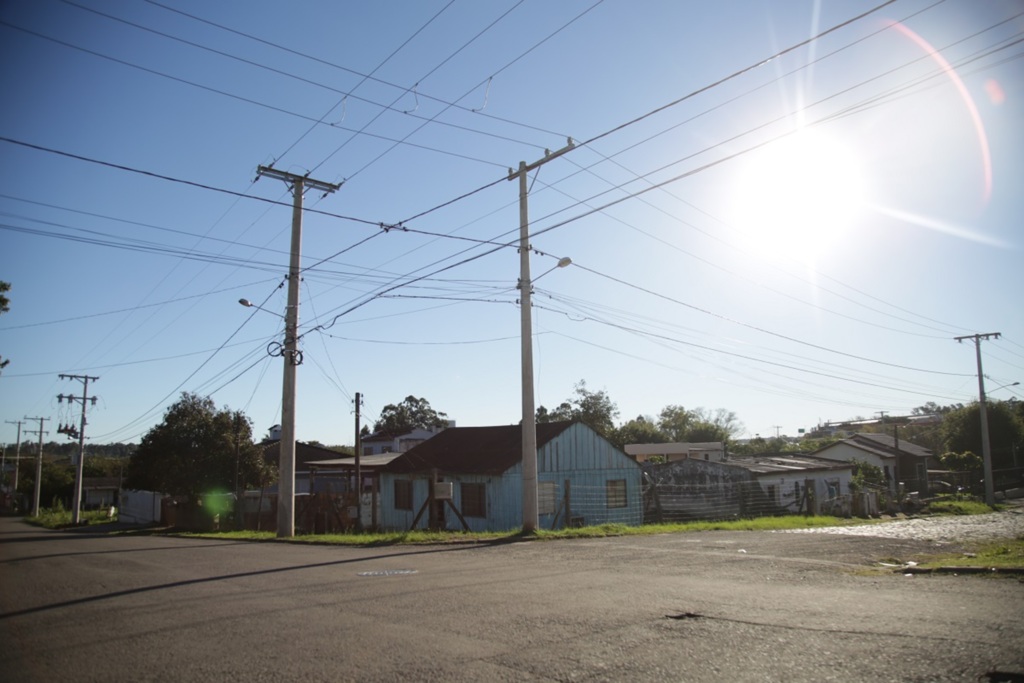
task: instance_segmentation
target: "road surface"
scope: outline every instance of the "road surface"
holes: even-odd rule
[[[869,569],[875,560],[901,560],[935,548],[935,541],[814,534],[720,532],[486,545],[396,546],[360,549],[276,543],[252,543],[38,530],[8,517],[0,520],[0,678],[6,681],[648,681],[976,681],[992,670],[1024,672],[1024,584],[1014,578],[911,576]]]

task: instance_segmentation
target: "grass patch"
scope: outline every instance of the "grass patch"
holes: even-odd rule
[[[925,511],[932,514],[963,515],[967,515],[988,514],[1002,509],[1001,506],[992,507],[982,502],[970,500],[943,499],[929,503]]]
[[[72,526],[72,511],[63,509],[62,505],[54,508],[41,509],[38,517],[27,516],[23,518],[27,523],[49,529],[60,529]],[[116,515],[112,520],[105,509],[96,511],[83,511],[80,515],[80,526],[106,524],[116,521]]]
[[[534,538],[544,540],[680,533],[719,530],[752,531],[770,531],[814,527],[846,525],[865,522],[862,520],[851,520],[827,516],[808,517],[795,515],[789,516],[709,522],[696,522],[634,526],[619,524],[608,524],[556,530],[538,530],[535,534],[525,535],[519,530],[500,532],[468,532],[415,530],[402,532],[301,535],[295,537],[289,542],[353,546],[369,546],[415,544],[488,543]],[[248,541],[276,541],[275,532],[240,531],[184,532],[169,530],[168,533],[185,537]]]
[[[991,542],[975,546],[970,553],[951,554],[931,556],[921,563],[922,567],[930,568],[947,567],[978,567],[1008,569],[1024,569],[1024,537],[1015,539]]]

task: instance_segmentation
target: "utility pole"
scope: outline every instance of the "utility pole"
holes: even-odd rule
[[[24,420],[39,420],[39,430],[25,430],[29,433],[34,433],[38,434],[38,447],[36,459],[36,468],[34,486],[33,508],[32,517],[38,517],[40,513],[40,506],[42,463],[43,435],[49,433],[43,429],[43,423],[50,419],[41,417],[25,417]]]
[[[356,511],[357,509],[356,528],[357,532],[362,530],[362,499],[361,501],[362,487],[361,456],[361,436],[360,432],[361,428],[360,420],[361,416],[360,411],[362,403],[362,395],[356,391],[354,400],[355,406],[355,456],[354,454],[355,465]]]
[[[21,428],[23,421],[20,420],[16,421],[5,421],[9,424],[17,424],[17,436],[13,482],[12,493],[13,491],[13,501],[17,504],[17,488],[19,476],[20,453],[21,439]]]
[[[301,254],[302,208],[303,195],[308,187],[326,194],[336,191],[341,185],[328,183],[261,165],[257,170],[257,180],[264,175],[284,182],[289,185],[293,195],[293,213],[286,313],[285,318],[285,338],[281,354],[284,360],[282,391],[282,430],[280,439],[278,514],[277,537],[294,537],[295,511],[294,503],[295,487],[295,436],[296,368],[303,361],[298,347],[299,278]]]
[[[776,430],[776,439],[780,439],[780,432],[781,426],[777,425],[773,425],[772,427]]]
[[[978,374],[979,392],[979,405],[981,425],[983,468],[985,491],[985,503],[991,506],[995,504],[994,493],[994,487],[989,428],[987,417],[986,401],[980,342],[992,338],[998,339],[1002,334],[997,332],[962,336],[953,338],[960,343],[967,339],[971,339],[975,342]]]
[[[527,174],[545,163],[559,157],[575,148],[575,144],[570,137],[566,146],[553,153],[546,150],[543,158],[529,165],[521,161],[517,172],[509,168],[508,180],[519,178],[520,230],[520,271],[519,286],[520,290],[521,326],[522,437],[522,481],[523,533],[536,532],[539,518],[538,499],[537,456],[532,341],[532,326],[529,227]]]
[[[60,374],[59,379],[77,380],[83,383],[83,392],[81,397],[59,394],[58,399],[59,403],[66,399],[70,405],[77,401],[81,401],[82,406],[80,422],[80,428],[76,430],[70,426],[61,429],[70,437],[79,437],[79,456],[76,466],[76,474],[72,515],[72,524],[80,524],[81,508],[81,499],[85,454],[85,448],[86,402],[91,401],[94,407],[98,397],[88,397],[88,386],[90,381],[96,381],[100,378],[83,375],[70,375]]]

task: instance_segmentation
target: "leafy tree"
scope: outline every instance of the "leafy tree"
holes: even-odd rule
[[[944,469],[955,472],[965,472],[981,470],[983,466],[983,462],[981,457],[970,451],[960,453],[952,452],[947,452],[939,456],[939,462]]]
[[[930,401],[921,406],[912,409],[912,414],[916,416],[923,415],[944,415],[955,410],[963,408],[963,404],[953,404],[946,406],[941,406],[934,402]]]
[[[373,432],[394,437],[409,433],[415,429],[429,429],[433,427],[447,427],[447,414],[434,410],[425,398],[419,398],[409,395],[400,404],[388,404],[381,411],[380,418],[374,425]]]
[[[234,489],[237,453],[240,485],[246,487],[264,484],[271,465],[265,462],[260,449],[252,442],[252,424],[242,413],[223,409],[217,410],[212,399],[185,392],[177,403],[168,408],[161,423],[153,427],[144,437],[128,464],[125,484],[127,488],[150,490],[197,499],[201,494],[216,491],[230,491]]]
[[[986,403],[993,468],[997,469],[1013,467],[1013,451],[1024,446],[1024,422],[1016,415],[1013,407],[1006,402],[996,401]],[[975,453],[982,453],[980,413],[980,405],[975,402],[964,407],[948,412],[943,418],[941,432],[946,450],[958,453],[969,451]]]
[[[723,409],[712,411],[702,408],[689,410],[679,405],[669,405],[662,410],[659,416],[658,427],[674,442],[693,442],[728,441],[743,428],[734,412]]]
[[[885,487],[887,484],[883,470],[879,467],[857,459],[850,460],[852,467],[852,475],[849,487],[854,492],[861,490],[867,485],[879,487]]]
[[[669,440],[665,433],[659,429],[652,418],[641,415],[621,425],[612,431],[608,438],[621,449],[627,444],[650,443],[665,443]]]
[[[614,420],[620,414],[616,405],[604,390],[594,391],[587,390],[586,381],[581,379],[575,386],[574,395],[550,412],[541,405],[537,410],[537,422],[546,422],[568,420],[579,420],[605,436],[611,435],[615,427]]]
[[[658,419],[657,426],[668,438],[672,442],[687,442],[694,418],[690,411],[679,405],[669,405],[662,409]]]

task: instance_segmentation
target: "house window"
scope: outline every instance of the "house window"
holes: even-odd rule
[[[620,479],[618,480],[607,480],[606,485],[607,508],[623,508],[627,506],[627,495],[626,480]]]
[[[825,481],[827,489],[827,495],[829,499],[837,498],[840,494],[840,483],[838,478],[833,479],[829,479]]]
[[[538,483],[538,510],[539,514],[554,514],[556,509],[557,491],[557,486],[555,482],[542,481]]]
[[[481,483],[460,483],[461,493],[462,512],[465,517],[473,517],[486,518],[486,491],[485,484]]]
[[[413,488],[411,480],[399,479],[394,480],[394,509],[412,511],[412,494]]]

